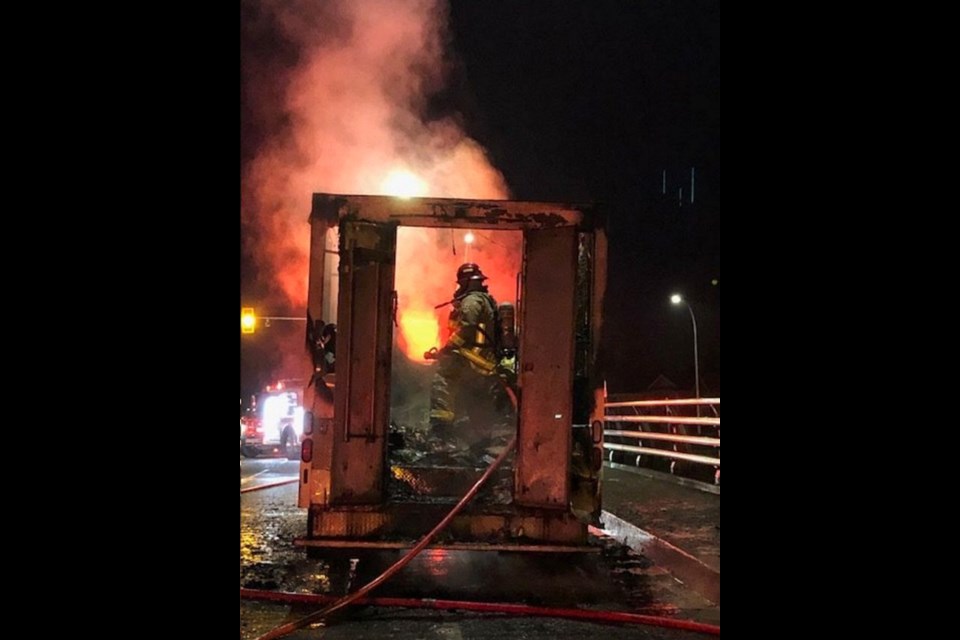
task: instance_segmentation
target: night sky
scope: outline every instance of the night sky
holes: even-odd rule
[[[601,203],[607,212],[610,247],[605,343],[608,387],[611,392],[642,392],[660,373],[693,392],[693,334],[687,308],[669,304],[670,293],[681,292],[693,307],[698,325],[702,395],[720,395],[719,3],[714,1],[660,0],[633,2],[530,2],[484,0],[480,2],[453,2],[449,9],[446,84],[428,97],[422,117],[429,119],[455,115],[468,135],[485,147],[493,165],[503,173],[514,199]],[[250,61],[257,61],[258,81],[271,82],[262,69],[281,70],[297,63],[298,50],[265,20],[255,0],[242,2],[241,28],[242,93],[251,85]],[[301,349],[302,326],[280,328],[242,342],[241,394],[248,394],[264,381],[259,371],[276,359],[276,347]],[[243,100],[241,106],[241,176],[263,142],[284,126],[282,114],[266,113]],[[255,282],[256,268],[241,249],[241,300],[254,305],[264,294]],[[302,309],[279,309],[277,315],[302,315]],[[690,201],[691,168],[695,169],[695,199]]]

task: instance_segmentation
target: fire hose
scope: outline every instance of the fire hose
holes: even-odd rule
[[[253,487],[241,488],[240,491],[241,494],[270,488],[294,483],[299,482],[299,478],[290,479],[258,485]]]
[[[322,619],[361,598],[391,577],[416,557],[432,540],[441,530],[445,528],[462,509],[475,495],[483,484],[500,465],[514,447],[516,440],[515,434],[504,450],[450,512],[407,553],[379,576],[355,592],[340,599],[325,608],[292,622],[280,626],[259,637],[257,640],[274,640]]]
[[[439,532],[445,528],[476,494],[480,488],[512,451],[517,440],[515,433],[504,449],[477,481],[445,517],[402,557],[379,576],[355,592],[347,595],[326,607],[302,618],[275,628],[261,636],[256,640],[271,640],[282,637],[294,631],[324,618],[361,598],[391,577],[415,558],[433,539]],[[516,393],[508,383],[504,382],[505,389],[515,409],[519,406]]]
[[[711,635],[721,635],[719,626],[688,620],[617,611],[590,610],[571,608],[530,606],[520,604],[479,602],[422,598],[367,597],[356,600],[354,604],[383,607],[392,607],[446,610],[459,610],[486,613],[563,618],[602,623],[623,623],[642,624],[698,632]],[[298,603],[325,604],[336,600],[336,596],[294,593],[240,588],[240,598],[271,601],[291,604]]]
[[[629,622],[690,630],[719,635],[719,627],[685,620],[610,611],[591,611],[506,604],[478,603],[424,599],[375,598],[364,601],[370,604],[380,603],[384,606],[416,606],[426,608],[455,608],[480,611],[511,613],[517,615],[535,615],[576,618],[600,622]],[[255,640],[274,640],[325,618],[337,611],[364,598],[368,593],[390,578],[408,564],[442,531],[476,494],[482,486],[512,451],[516,443],[515,433],[508,444],[477,481],[444,518],[425,535],[402,557],[377,577],[356,591],[336,600],[324,608],[299,619],[274,628]],[[502,377],[505,389],[514,407],[518,408],[516,392]],[[314,602],[324,602],[323,596]]]

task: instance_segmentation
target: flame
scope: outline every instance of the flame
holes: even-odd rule
[[[440,326],[439,321],[433,309],[427,308],[409,308],[399,312],[400,345],[408,359],[424,364],[428,363],[423,358],[424,353],[433,347],[440,347],[439,340]]]

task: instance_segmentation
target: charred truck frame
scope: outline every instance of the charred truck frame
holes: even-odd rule
[[[314,379],[304,392],[305,432],[300,469],[299,505],[308,509],[308,532],[301,546],[389,546],[424,534],[457,500],[406,501],[390,495],[388,480],[392,472],[387,456],[390,415],[391,364],[396,306],[395,281],[397,229],[402,226],[522,231],[523,251],[517,304],[518,378],[517,440],[513,470],[513,491],[511,504],[470,504],[452,521],[445,538],[449,545],[483,543],[489,547],[565,548],[587,543],[587,524],[597,524],[600,508],[604,388],[600,362],[600,335],[606,276],[606,237],[601,217],[594,206],[531,202],[313,194],[308,309],[314,332],[331,322],[337,323],[336,373],[325,372],[314,355]],[[467,469],[468,480],[476,480],[482,470]]]

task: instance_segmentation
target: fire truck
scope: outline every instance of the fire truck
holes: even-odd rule
[[[240,419],[244,428],[241,438],[241,453],[248,457],[271,456],[287,456],[293,458],[298,457],[303,433],[303,421],[304,411],[302,403],[303,382],[299,380],[279,380],[254,396],[248,414]]]

